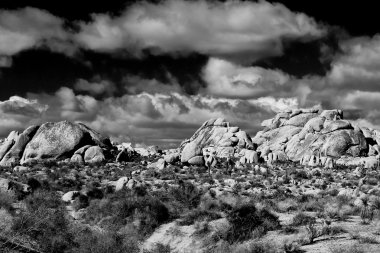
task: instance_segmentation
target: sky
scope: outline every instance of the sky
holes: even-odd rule
[[[159,146],[165,148],[177,147],[182,140],[189,138],[202,123],[211,118],[221,117],[253,135],[261,129],[261,122],[281,111],[295,108],[344,109],[344,117],[362,126],[380,129],[380,27],[375,21],[378,14],[374,1],[346,2],[289,0],[285,1],[252,1],[230,0],[226,1],[198,0],[130,1],[116,0],[79,6],[78,1],[2,0],[0,4],[0,138],[5,138],[11,130],[21,131],[30,125],[63,120],[82,122],[116,141]]]

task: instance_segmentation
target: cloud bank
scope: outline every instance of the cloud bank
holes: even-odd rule
[[[284,54],[287,45],[297,41],[306,43],[323,38],[329,31],[329,27],[316,23],[314,19],[302,13],[296,13],[279,3],[236,1],[217,2],[202,0],[194,1],[168,0],[155,3],[143,2],[132,4],[117,16],[106,14],[94,14],[89,22],[75,21],[70,24],[76,31],[68,29],[65,20],[46,11],[29,7],[17,10],[0,10],[0,71],[10,70],[15,64],[14,56],[28,50],[40,48],[64,54],[76,59],[84,51],[143,62],[145,58],[154,55],[167,55],[173,58],[184,58],[192,54],[199,54],[205,57],[205,63],[191,85],[198,87],[192,96],[184,92],[184,84],[169,71],[157,63],[156,75],[147,76],[129,72],[128,68],[115,70],[121,72],[121,81],[96,74],[87,78],[81,77],[71,84],[64,84],[58,89],[50,93],[43,92],[29,92],[22,96],[14,96],[0,102],[0,137],[6,136],[10,130],[21,130],[32,124],[40,124],[47,121],[69,120],[82,122],[115,139],[138,143],[157,144],[164,147],[175,147],[182,140],[189,137],[208,118],[222,117],[253,134],[260,129],[261,121],[282,110],[302,107],[339,108],[347,111],[346,117],[362,125],[380,128],[380,91],[380,35],[369,37],[343,37],[337,41],[338,50],[333,50],[323,43],[321,50],[321,62],[330,64],[324,75],[311,74],[303,76],[295,76],[280,68],[261,64],[257,61]],[[165,76],[166,82],[154,76]]]
[[[224,57],[246,61],[252,61],[270,56],[282,55],[284,41],[293,40],[311,40],[322,36],[326,31],[311,18],[301,13],[294,13],[281,4],[262,1],[258,2],[231,1],[221,2],[214,2],[202,0],[195,1],[173,0],[167,0],[155,4],[146,2],[138,3],[127,9],[119,17],[111,17],[106,14],[94,14],[92,22],[80,24],[81,32],[76,35],[76,39],[84,47],[92,50],[108,52],[119,50],[125,50],[136,56],[142,56],[145,50],[149,50],[155,54],[175,53],[179,54],[198,53],[213,56]]]

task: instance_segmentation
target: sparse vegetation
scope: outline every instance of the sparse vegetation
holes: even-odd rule
[[[305,245],[319,245],[322,241],[330,242],[351,232],[350,239],[361,245],[376,246],[379,240],[377,232],[364,235],[353,232],[343,224],[354,224],[361,225],[358,220],[371,226],[378,220],[380,207],[378,198],[368,194],[368,199],[361,197],[361,202],[348,194],[341,194],[338,185],[322,189],[318,186],[325,182],[339,181],[332,179],[335,173],[304,173],[294,164],[288,165],[282,162],[281,166],[295,166],[286,170],[278,170],[272,168],[271,174],[265,177],[259,173],[250,173],[251,167],[235,168],[229,173],[219,173],[211,179],[206,169],[194,166],[185,170],[178,165],[170,166],[160,171],[148,169],[134,162],[122,164],[123,169],[116,169],[106,164],[93,165],[85,168],[75,165],[59,165],[51,162],[48,169],[45,164],[37,164],[28,170],[28,175],[17,174],[17,180],[31,186],[32,194],[20,198],[10,193],[0,192],[0,207],[8,212],[13,219],[10,230],[4,235],[13,238],[24,237],[32,247],[43,252],[87,253],[120,252],[139,253],[144,242],[164,224],[175,222],[177,230],[173,229],[169,236],[184,236],[184,230],[192,228],[194,240],[205,241],[207,250],[221,249],[225,252],[267,252],[272,253],[301,252]],[[105,180],[117,180],[121,177],[133,178],[134,183],[128,182],[123,189],[116,191],[114,185],[104,184]],[[158,244],[143,252],[172,252],[170,245]],[[296,237],[291,241],[269,243],[265,242],[267,236]],[[65,203],[61,201],[62,194],[74,190],[79,192],[72,200]],[[361,248],[352,247],[344,249],[331,248],[330,252],[360,252]],[[276,175],[283,177],[287,170],[289,174],[289,182],[273,179]],[[344,181],[345,187],[355,187],[355,181],[352,179]],[[375,187],[373,179],[370,184],[363,184],[367,192]],[[301,191],[318,188],[318,193],[309,194]],[[281,224],[277,215],[287,217],[287,223]],[[45,178],[40,178],[33,173],[45,171]],[[225,222],[224,228],[219,230],[216,224]],[[291,177],[295,178],[296,185],[292,184]],[[12,179],[16,178],[12,171]],[[317,179],[314,174],[320,175]]]
[[[227,234],[227,240],[231,243],[238,241],[243,241],[251,238],[254,231],[255,231],[261,235],[263,235],[268,231],[278,229],[280,226],[277,215],[276,216],[266,209],[258,210],[253,203],[247,203],[249,204],[244,204],[235,208],[228,214],[227,218],[231,224],[231,227]]]

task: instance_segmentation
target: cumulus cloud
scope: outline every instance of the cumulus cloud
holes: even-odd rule
[[[31,116],[36,116],[41,114],[47,110],[49,106],[41,104],[36,100],[31,100],[27,99],[17,96],[13,96],[8,99],[10,100],[0,102],[0,109],[1,113],[6,114],[14,115]]]
[[[274,110],[279,110],[297,107],[295,99],[279,99],[271,97],[244,100],[240,99],[220,98],[204,95],[191,96],[174,92],[164,94],[160,93],[149,94],[145,92],[138,94],[126,94],[122,96],[97,99],[88,95],[80,95],[70,88],[64,87],[51,94],[42,94],[31,93],[27,94],[27,98],[13,97],[6,101],[0,102],[0,122],[4,123],[0,127],[0,133],[2,137],[6,136],[10,130],[21,130],[32,124],[39,124],[49,121],[69,120],[84,123],[102,133],[121,141],[130,141],[138,143],[156,144],[165,147],[175,147],[184,139],[190,137],[199,126],[208,119],[221,117],[253,134],[259,129],[261,121],[271,116]]]
[[[73,46],[69,43],[70,39],[70,35],[63,27],[65,21],[60,18],[55,16],[46,11],[29,7],[17,10],[0,10],[0,55],[7,56],[11,56],[28,49],[44,46],[56,51],[73,54]]]
[[[36,123],[43,115],[48,109],[48,105],[42,104],[35,100],[27,99],[17,96],[11,96],[8,100],[4,101],[0,101],[0,136],[5,137],[10,131],[15,130],[23,130],[27,126]]]
[[[247,98],[258,97],[267,95],[290,81],[290,76],[278,70],[271,70],[258,67],[246,67],[240,66],[228,61],[214,58],[210,58],[203,71],[203,77],[207,84],[207,92],[210,94],[223,97]]]
[[[131,94],[138,94],[144,92],[150,93],[150,94],[174,92],[179,93],[183,93],[183,91],[179,84],[177,80],[168,73],[167,74],[169,82],[168,83],[164,83],[156,79],[149,79],[134,75],[128,75],[123,78],[122,82],[126,91]]]
[[[359,88],[362,90],[377,90],[380,79],[380,35],[376,35],[373,37],[364,37],[354,38],[341,42],[341,46],[342,54],[335,58],[332,64],[332,69],[328,76],[330,82],[335,85],[340,85],[346,88]]]
[[[90,95],[97,96],[101,95],[106,96],[112,96],[116,91],[117,90],[115,84],[108,80],[102,80],[90,82],[86,80],[82,79],[79,79],[74,85],[74,89],[77,91],[83,91],[89,93]]]
[[[340,102],[342,107],[356,109],[365,109],[369,110],[375,108],[380,108],[380,92],[375,92],[361,91],[357,90],[347,94]]]
[[[167,0],[155,4],[146,2],[137,3],[129,7],[119,17],[112,17],[107,14],[94,14],[92,22],[80,24],[81,30],[75,38],[85,47],[96,51],[111,52],[118,50],[125,50],[134,55],[141,56],[144,50],[149,50],[154,54],[175,53],[184,54],[194,52],[209,55],[254,61],[261,58],[270,56],[281,55],[283,50],[283,41],[288,40],[309,40],[320,37],[325,33],[325,29],[317,24],[313,19],[301,13],[294,13],[280,3],[234,1],[220,2],[214,2],[203,0],[194,1],[174,0]]]

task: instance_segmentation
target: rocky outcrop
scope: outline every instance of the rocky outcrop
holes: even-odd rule
[[[257,150],[265,154],[272,153],[284,152],[288,158],[293,161],[300,161],[304,156],[326,157],[339,158],[343,156],[349,156],[353,157],[366,156],[369,150],[368,141],[370,138],[375,143],[373,133],[369,130],[363,131],[358,127],[353,125],[348,121],[343,119],[343,112],[340,110],[326,110],[319,113],[318,110],[311,109],[299,110],[300,109],[278,113],[273,119],[266,120],[262,123],[264,130],[258,132],[252,141],[259,146]]]
[[[105,157],[102,148],[101,148],[98,146],[93,146],[89,148],[88,148],[85,153],[84,157],[84,161],[87,163],[97,163],[105,161]]]
[[[17,131],[12,131],[8,136],[3,142],[0,148],[0,160],[4,159],[3,158],[10,149],[11,149],[19,135]]]
[[[71,158],[76,151],[77,155],[73,160],[80,162],[79,156],[84,156],[87,149],[92,146],[96,146],[102,149],[111,149],[111,144],[108,138],[104,138],[98,133],[80,123],[73,123],[66,121],[60,121],[62,122],[51,123],[53,122],[46,123],[40,126],[32,126],[28,128],[20,134],[14,131],[10,133],[0,146],[0,166],[11,166],[19,163],[24,164],[45,159],[62,159]]]
[[[216,150],[216,156],[223,157],[233,155],[237,149],[254,149],[254,146],[249,135],[245,132],[234,126],[230,126],[230,124],[223,119],[219,118],[217,119],[211,119],[205,122],[194,134],[191,138],[182,142],[180,146],[181,162],[198,163],[202,162],[201,156],[203,156],[203,148],[212,147]]]
[[[17,164],[21,160],[23,153],[24,150],[27,144],[33,137],[37,131],[39,127],[40,126],[30,126],[30,127],[26,129],[23,133],[16,138],[15,142],[8,152],[5,155],[2,159],[0,163],[0,166],[12,166],[13,164]]]

